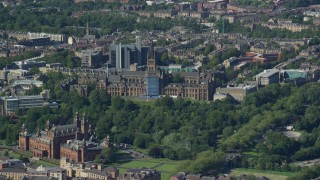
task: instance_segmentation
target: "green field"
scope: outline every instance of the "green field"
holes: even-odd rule
[[[35,164],[37,164],[39,167],[41,165],[47,167],[54,167],[58,165],[53,163],[52,163],[42,160],[38,160],[40,161],[36,161]]]
[[[295,173],[290,172],[286,172],[268,171],[261,170],[249,169],[236,168],[232,170],[231,169],[230,176],[238,177],[243,174],[249,175],[253,175],[257,177],[259,177],[263,176],[267,177],[271,180],[283,180],[288,179],[286,178],[295,174]]]
[[[119,168],[120,173],[122,173],[126,172],[127,169],[134,168],[144,168],[142,167],[148,168],[155,169],[161,172],[161,179],[164,180],[169,180],[171,176],[178,172],[177,171],[176,169],[180,162],[178,161],[174,161],[166,159],[141,159],[137,160],[133,160],[129,162],[124,163],[119,165],[117,168]]]
[[[158,171],[169,172],[175,172],[176,171],[177,165],[175,164],[164,164],[156,168]]]
[[[123,164],[122,164],[118,167],[127,168],[151,168],[155,167],[158,163],[145,161],[130,161],[130,162]]]
[[[146,154],[148,154],[148,151],[150,150],[146,149],[139,148],[135,146],[134,146],[129,147],[139,152]]]
[[[16,158],[14,159],[19,159],[20,158],[20,154],[17,153],[13,151],[8,150],[9,154],[9,157]]]

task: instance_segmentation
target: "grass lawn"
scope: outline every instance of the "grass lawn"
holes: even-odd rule
[[[9,157],[11,157],[15,159],[19,159],[20,158],[20,154],[16,153],[17,152],[11,151],[9,149],[8,153],[9,151]]]
[[[283,180],[288,179],[286,178],[293,175],[296,173],[288,172],[268,171],[260,170],[250,169],[236,168],[232,170],[231,169],[230,176],[238,177],[242,174],[253,175],[258,177],[265,176],[269,178],[271,179],[269,180]]]
[[[147,99],[145,99],[138,97],[120,97],[126,100],[130,100],[139,105],[144,105],[148,104],[149,105],[154,106],[156,99],[153,99],[149,98],[147,102]]]
[[[144,161],[131,161],[127,163],[125,163],[120,165],[120,167],[125,168],[143,168],[143,167],[147,168],[151,168],[159,164],[159,163]]]
[[[169,180],[171,176],[172,176],[176,173],[161,173],[161,180]]]
[[[143,167],[155,169],[161,172],[161,180],[169,180],[171,176],[178,172],[176,170],[176,169],[180,162],[178,161],[174,161],[163,158],[161,159],[140,159],[134,160],[120,164],[117,168],[119,169],[120,173],[125,173],[127,169],[134,168],[141,168]]]
[[[6,140],[0,140],[0,145],[5,145],[6,144]]]
[[[117,168],[119,169],[119,173],[122,174],[124,174],[125,173],[127,169],[123,168]]]
[[[176,164],[164,164],[156,168],[158,171],[170,172],[173,173],[171,172],[176,172],[176,169],[178,165]]]
[[[139,148],[135,146],[134,146],[129,147],[137,151],[145,154],[148,155],[148,151],[150,150],[146,149]]]
[[[41,165],[47,167],[53,167],[58,165],[56,164],[41,160],[38,161],[36,161],[35,164],[37,164],[39,167]]]
[[[259,156],[262,154],[257,153],[259,152],[253,151],[247,151],[249,152],[245,152],[242,154],[253,156]]]

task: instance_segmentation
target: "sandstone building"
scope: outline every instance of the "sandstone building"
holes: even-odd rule
[[[73,124],[58,126],[52,125],[49,120],[47,122],[45,130],[39,130],[35,133],[29,133],[25,126],[23,125],[19,134],[19,149],[26,151],[31,151],[34,156],[42,158],[60,158],[61,152],[63,156],[70,156],[65,152],[67,148],[60,148],[60,146],[67,147],[65,144],[71,140],[78,143],[77,146],[73,145],[78,153],[81,155],[87,154],[93,146],[89,143],[82,143],[93,138],[89,138],[93,135],[93,130],[88,122],[86,114],[84,114],[82,118],[77,114],[75,118]],[[89,160],[88,159],[77,157],[75,157],[74,160],[79,161]],[[96,148],[99,146],[95,144]],[[72,153],[72,147],[70,151]],[[79,141],[84,141],[80,143]]]

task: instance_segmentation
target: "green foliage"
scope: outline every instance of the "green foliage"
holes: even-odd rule
[[[297,7],[303,7],[308,6],[310,5],[319,3],[319,1],[317,0],[290,0],[292,1],[288,1],[285,5],[290,8]]]
[[[270,30],[268,27],[264,27],[260,25],[257,25],[255,29],[250,33],[248,35],[253,38],[292,38],[294,39],[306,37],[311,38],[318,35],[319,29],[315,27],[316,28],[311,28],[297,32],[293,32],[288,30],[278,29],[274,29]]]
[[[116,158],[115,151],[113,148],[106,148],[102,150],[101,154],[96,156],[95,162],[97,163],[101,163],[105,164],[107,163],[111,163],[115,162]]]
[[[181,165],[182,166],[178,168],[182,171],[189,172],[191,172],[195,174],[208,174],[213,172],[217,172],[225,166],[226,155],[222,152],[217,152],[211,151],[209,150],[198,154],[194,161],[187,161]],[[216,175],[218,174],[213,174]]]
[[[264,7],[268,7],[268,6],[273,4],[273,1],[269,0],[264,1],[254,0],[237,0],[233,1],[233,3],[237,3],[244,6],[249,6],[247,5],[251,6]]]
[[[191,66],[193,64],[192,61],[179,58],[175,57],[171,55],[169,56],[166,54],[162,54],[161,58],[159,62],[160,65],[169,66],[167,65],[174,64],[179,64],[183,66],[181,67]]]
[[[320,41],[318,37],[313,37],[309,42],[309,44],[307,45],[311,46],[320,44]]]
[[[181,83],[185,80],[181,77],[180,73],[176,73],[175,75],[174,73],[173,80],[172,78],[173,83]]]
[[[320,174],[320,166],[315,165],[315,166],[304,168],[301,172],[300,171],[297,175],[289,177],[288,180],[299,180],[312,179],[317,178]]]
[[[37,52],[33,51],[27,51],[22,54],[24,55],[20,55],[12,57],[0,57],[0,68],[2,69],[7,66],[6,65],[10,64],[15,61],[19,61],[27,59],[41,55]],[[0,18],[1,20],[1,16]]]
[[[149,143],[152,141],[151,137],[147,134],[137,134],[133,142],[133,145],[140,148],[144,148],[144,149],[148,147]]]
[[[293,159],[298,161],[309,160],[317,158],[319,153],[320,153],[320,147],[316,146],[314,147],[309,147],[301,149],[295,153],[293,157],[292,157]]]
[[[265,140],[264,143],[260,144],[258,144],[260,150],[267,154],[272,154],[283,155],[283,156],[287,155],[291,155],[291,154],[299,149],[299,145],[297,141],[294,140],[289,138],[278,132],[267,132],[265,136]]]
[[[15,145],[17,144],[17,140],[16,142],[17,139],[18,129],[14,127],[16,126],[10,124],[11,125],[7,125],[6,130],[6,145]]]
[[[24,163],[29,163],[30,162],[28,157],[26,157],[22,155],[20,155],[19,159]]]
[[[167,96],[151,102],[138,102],[117,97],[112,98],[103,90],[92,90],[87,97],[80,97],[78,93],[63,90],[60,85],[67,76],[61,73],[51,72],[40,77],[44,82],[43,88],[50,89],[52,98],[60,101],[59,108],[55,109],[46,107],[23,110],[17,110],[20,119],[14,122],[8,117],[0,115],[0,121],[3,125],[0,129],[0,138],[6,140],[9,145],[16,141],[19,129],[24,122],[29,132],[33,132],[39,128],[43,129],[48,118],[54,124],[64,124],[71,123],[75,112],[86,112],[91,123],[95,128],[97,136],[101,139],[110,134],[114,143],[129,143],[141,148],[149,148],[149,155],[155,157],[163,157],[178,160],[192,159],[196,160],[185,165],[186,169],[196,173],[207,173],[210,168],[215,170],[222,161],[224,155],[219,152],[211,152],[200,153],[211,148],[226,152],[230,150],[244,151],[255,150],[262,156],[244,158],[244,160],[236,160],[230,164],[234,167],[247,167],[259,169],[280,170],[291,170],[287,165],[294,160],[300,160],[314,158],[314,154],[318,154],[320,143],[318,139],[320,132],[318,115],[320,102],[320,83],[308,83],[300,87],[290,84],[279,85],[274,84],[260,89],[256,92],[249,94],[241,105],[229,99],[207,103],[179,98],[175,99]],[[292,123],[296,129],[304,132],[302,138],[298,141],[286,137],[280,133],[275,132],[277,127],[281,127]],[[114,160],[111,152],[104,152],[104,155],[97,157],[97,161],[113,162]]]
[[[75,53],[68,50],[63,50],[63,51],[55,53],[52,54],[47,56],[44,58],[42,59],[48,63],[62,63],[60,64],[64,67],[72,68],[79,67],[81,63],[81,62],[80,58],[75,56],[74,54]]]
[[[28,90],[27,90],[25,94],[28,95],[39,95],[42,90],[42,89],[43,88],[34,86],[32,87]]]
[[[124,106],[125,100],[118,96],[113,98],[112,99],[112,106],[115,110],[119,110],[123,108]]]
[[[149,151],[148,154],[150,156],[154,158],[163,158],[164,156],[163,152],[163,148],[159,146],[155,145],[156,146],[152,146]]]
[[[225,60],[231,57],[237,57],[241,55],[241,51],[240,51],[235,48],[230,48],[232,49],[229,49],[223,52],[220,52],[216,54],[209,58],[208,62],[205,64],[203,68],[206,69],[211,69],[218,65],[219,64],[220,64]]]
[[[29,72],[31,75],[39,74],[40,72],[39,68],[38,67],[34,67],[30,69]]]
[[[175,160],[189,159],[192,157],[191,150],[191,144],[185,139],[183,137],[181,133],[170,133],[170,134],[164,137],[162,143],[164,147],[165,147],[163,152],[165,157]]]
[[[85,33],[84,29],[77,28],[77,26],[85,27],[88,20],[91,27],[97,27],[102,29],[91,33],[100,36],[114,32],[118,30],[123,31],[130,32],[134,30],[167,30],[176,25],[180,25],[185,26],[192,30],[197,31],[201,31],[201,26],[194,20],[173,19],[171,20],[153,17],[141,17],[141,21],[137,22],[138,15],[132,13],[122,12],[118,11],[121,6],[120,2],[109,3],[99,0],[92,2],[93,1],[78,4],[71,1],[62,0],[57,2],[51,1],[45,1],[36,3],[28,2],[22,2],[20,6],[16,6],[14,10],[15,13],[10,13],[12,8],[0,8],[0,14],[2,15],[0,18],[0,29],[19,31],[24,31],[56,33],[60,33],[70,35],[83,36]],[[173,5],[155,5],[153,6],[148,6],[145,8],[151,10],[152,8],[163,9],[169,9],[173,8]],[[69,18],[75,12],[81,12],[86,11],[88,12],[78,18]],[[107,13],[100,13],[100,9],[109,9],[114,10]],[[72,66],[75,64],[71,64],[68,66]],[[144,1],[142,4],[145,5]]]
[[[163,46],[168,45],[173,43],[172,40],[168,39],[170,40],[168,40],[164,38],[159,38],[158,40],[157,38],[156,45],[159,46]]]

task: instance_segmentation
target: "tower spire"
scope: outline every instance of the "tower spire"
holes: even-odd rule
[[[150,43],[148,55],[148,59],[154,59],[154,45],[152,40]]]
[[[89,24],[87,19],[86,30],[86,35],[88,36],[90,34],[89,29]]]

